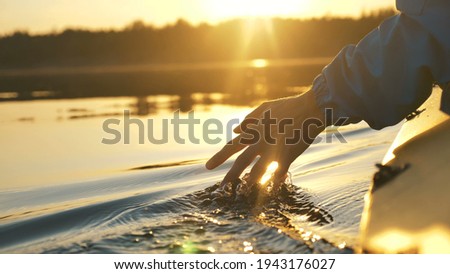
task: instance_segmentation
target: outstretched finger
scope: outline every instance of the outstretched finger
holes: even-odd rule
[[[251,124],[255,124],[265,111],[268,109],[271,102],[265,102],[248,114],[240,124],[233,129],[233,132],[239,134],[245,131],[246,128]]]
[[[239,135],[232,140],[227,143],[222,149],[209,159],[205,165],[207,169],[211,170],[222,164],[224,162],[230,157],[234,154],[238,152],[247,146],[246,144],[245,144],[241,141],[243,137],[242,135]]]
[[[213,169],[220,165],[230,157],[244,148],[253,145],[258,144],[261,140],[261,127],[259,126],[254,127],[252,132],[245,132],[241,134],[226,144],[223,148],[207,161],[206,166],[207,169]]]
[[[233,165],[224,178],[222,182],[222,185],[227,184],[225,183],[230,182],[239,178],[239,177],[242,173],[253,161],[258,155],[258,147],[257,145],[253,145],[246,149],[242,154],[238,156],[233,164]]]

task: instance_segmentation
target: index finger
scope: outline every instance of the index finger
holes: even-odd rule
[[[243,135],[240,135],[235,138],[227,143],[222,149],[209,159],[205,165],[207,169],[211,170],[222,164],[224,162],[230,157],[234,154],[238,152],[247,146],[241,142],[242,136]]]

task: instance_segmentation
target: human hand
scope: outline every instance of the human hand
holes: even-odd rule
[[[222,186],[229,182],[239,178],[241,174],[254,160],[257,156],[261,156],[251,169],[249,176],[251,181],[255,182],[259,181],[266,171],[269,164],[274,161],[278,162],[278,167],[274,174],[274,180],[280,180],[285,177],[292,162],[307,149],[319,133],[325,129],[324,117],[324,113],[317,107],[314,96],[313,91],[309,91],[299,96],[289,97],[263,103],[252,112],[246,116],[244,120],[239,126],[234,129],[234,133],[239,133],[239,135],[228,143],[206,163],[206,169],[213,169],[220,165],[234,154],[245,148],[247,149],[239,155],[222,181]]]

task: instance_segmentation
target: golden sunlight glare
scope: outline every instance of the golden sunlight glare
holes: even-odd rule
[[[270,179],[271,178],[273,173],[277,170],[278,166],[278,162],[274,161],[267,167],[265,174],[262,177],[260,181],[260,184],[263,185],[267,183]]]
[[[309,9],[311,2],[310,0],[287,0],[283,1],[263,0],[249,0],[241,1],[231,0],[226,2],[220,1],[210,1],[210,10],[216,15],[220,17],[228,17],[232,16],[239,17],[266,17],[288,15],[292,14],[293,7],[301,6]]]
[[[255,68],[262,68],[267,67],[268,63],[269,62],[265,59],[255,59],[251,61],[251,66]]]
[[[245,56],[250,50],[250,43],[254,37],[260,34],[265,34],[270,38],[269,42],[273,51],[276,52],[278,51],[278,47],[275,39],[272,19],[268,18],[249,18],[243,21],[243,26],[242,30],[243,40],[244,41],[243,46],[241,49],[241,55]],[[263,61],[256,61],[256,63],[250,64],[254,67],[259,67],[257,65],[262,65],[266,66],[267,64],[263,64]]]

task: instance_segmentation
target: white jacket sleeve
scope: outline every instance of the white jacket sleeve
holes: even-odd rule
[[[371,32],[356,45],[350,45],[345,47],[314,81],[313,88],[317,103],[322,109],[329,108],[333,109],[333,124],[339,117],[349,117],[348,124],[365,120],[373,129],[380,129],[397,123],[417,108],[427,99],[430,94],[433,83],[444,84],[450,82],[450,0],[397,0],[397,7],[401,13],[386,20],[376,29]]]

